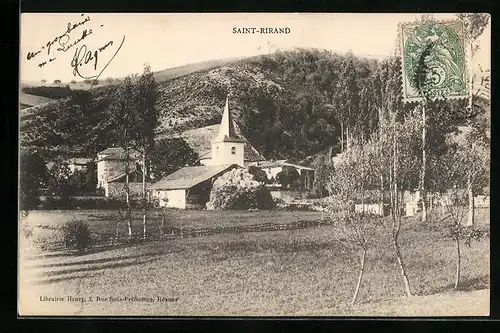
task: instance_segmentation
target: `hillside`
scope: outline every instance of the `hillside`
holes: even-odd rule
[[[186,131],[216,124],[220,121],[226,95],[230,93],[230,107],[241,130],[250,143],[267,158],[300,160],[306,157],[333,147],[338,150],[340,132],[339,117],[339,107],[335,107],[335,93],[348,57],[355,67],[357,86],[363,87],[377,67],[377,60],[359,58],[349,55],[340,55],[321,50],[305,50],[301,49],[245,59],[226,59],[183,66],[155,73],[159,90],[157,105],[160,120],[157,129],[158,139],[180,135]],[[111,124],[107,122],[106,111],[111,103],[116,84],[93,88],[91,102],[84,106],[80,104],[85,92],[73,91],[72,97],[30,109],[30,113],[21,116],[21,145],[25,147],[38,147],[50,151],[54,154],[91,156],[118,140],[108,133]],[[376,126],[376,122],[365,120],[378,118],[373,108],[367,109],[360,107],[354,111],[353,127],[359,124],[368,134]]]

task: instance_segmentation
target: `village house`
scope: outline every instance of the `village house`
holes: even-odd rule
[[[126,154],[124,149],[120,147],[111,147],[102,151],[97,154],[97,189],[103,189],[105,197],[120,197],[124,196],[125,187],[124,184],[126,181],[127,175],[125,171],[126,167]],[[131,197],[137,197],[142,195],[143,188],[142,175],[142,169],[138,153],[131,151],[129,155],[129,172],[128,176],[130,193]],[[150,186],[150,182],[146,182],[146,186]]]
[[[287,162],[287,160],[278,160],[274,161],[270,161],[264,162],[258,165],[266,174],[269,180],[276,180],[277,174],[281,172],[286,166],[295,168],[298,172],[300,176],[301,185],[303,189],[309,190],[313,188],[314,178],[314,169],[309,167],[304,166],[297,164]]]

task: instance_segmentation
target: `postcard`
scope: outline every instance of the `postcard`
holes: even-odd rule
[[[490,76],[491,26],[489,13],[89,13],[22,13],[20,31],[18,316],[277,317],[341,316],[366,317],[488,316],[490,311],[490,167],[491,117]]]

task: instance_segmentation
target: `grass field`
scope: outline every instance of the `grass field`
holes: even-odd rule
[[[489,237],[463,248],[462,291],[452,291],[455,263],[455,249],[453,241],[446,238],[446,221],[437,222],[438,218],[424,225],[415,217],[404,220],[401,242],[402,254],[406,262],[414,297],[404,297],[403,285],[390,244],[388,230],[379,230],[377,245],[368,252],[367,268],[357,304],[350,307],[350,299],[356,283],[358,255],[341,245],[337,230],[330,225],[298,230],[218,234],[204,237],[164,240],[74,256],[64,252],[45,253],[25,252],[20,261],[20,313],[92,315],[125,315],[196,316],[219,315],[240,316],[307,315],[336,316],[340,315],[357,316],[400,316],[489,315]],[[299,212],[218,212],[170,211],[168,223],[190,227],[202,225],[273,223],[284,220],[321,218],[321,213]],[[29,223],[37,225],[58,225],[68,219],[73,212],[53,211],[30,213]],[[79,211],[79,217],[87,219],[92,226],[102,231],[109,227],[111,211]],[[481,228],[489,229],[489,210],[477,210],[477,220]],[[45,297],[64,297],[65,301],[41,301]],[[66,300],[67,296],[84,298],[85,302]],[[140,227],[139,214],[134,212],[136,229]]]

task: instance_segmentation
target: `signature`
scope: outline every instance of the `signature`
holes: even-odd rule
[[[27,60],[33,59],[42,53],[45,48],[47,51],[47,56],[51,56],[52,46],[58,42],[59,46],[56,50],[65,52],[82,41],[87,37],[93,33],[92,29],[84,29],[79,37],[74,42],[70,43],[71,39],[70,33],[74,30],[80,26],[82,26],[91,20],[90,16],[86,16],[84,19],[76,23],[67,22],[66,30],[61,34],[55,37],[44,44],[38,50],[34,51],[29,51],[27,54]],[[81,14],[82,18],[85,14]],[[39,65],[39,67],[43,67],[43,65]]]
[[[102,73],[109,65],[121,48],[125,40],[125,35],[121,42],[113,55],[103,68],[99,70],[100,55],[111,47],[116,43],[112,40],[92,51],[84,42],[87,38],[96,33],[87,25],[91,20],[90,16],[85,16],[81,13],[81,19],[77,22],[68,22],[63,33],[49,40],[38,49],[34,51],[29,51],[26,56],[28,61],[38,59],[38,67],[41,68],[53,62],[57,59],[58,52],[66,52],[72,49],[75,51],[71,61],[71,65],[73,76],[85,79],[94,79],[91,88],[95,84]],[[80,32],[74,30],[81,27]],[[45,55],[46,59],[39,59]],[[105,26],[100,23],[100,27]]]
[[[73,75],[85,79],[93,79],[93,85],[98,79],[102,73],[108,66],[117,54],[121,48],[125,40],[125,36],[124,35],[120,44],[113,55],[103,68],[97,74],[88,76],[81,73],[82,68],[85,68],[85,66],[92,66],[90,69],[97,72],[98,67],[99,57],[100,53],[106,50],[108,47],[113,45],[115,43],[112,41],[108,41],[107,43],[95,50],[91,50],[85,45],[76,48],[73,58],[71,61],[71,66],[73,69]]]

